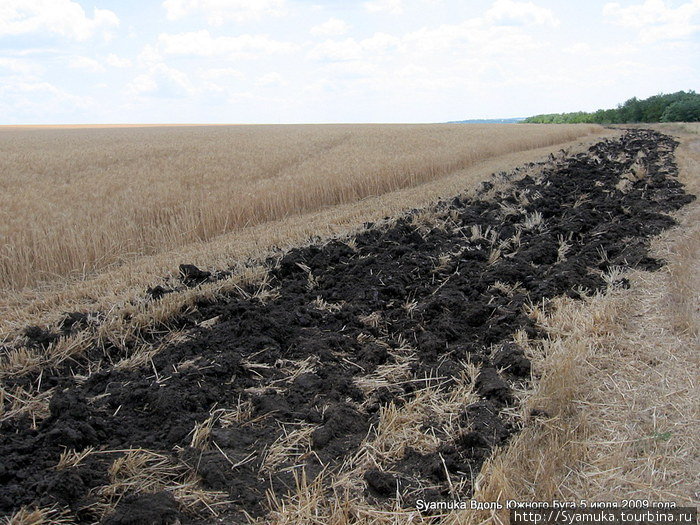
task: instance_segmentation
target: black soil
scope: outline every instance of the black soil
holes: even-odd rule
[[[366,497],[379,503],[401,492],[406,501],[446,497],[448,472],[453,479],[476,474],[493,446],[504,444],[516,430],[500,412],[514,401],[511,384],[530,379],[530,363],[511,337],[518,330],[542,337],[523,307],[563,294],[575,297],[607,287],[603,274],[615,266],[656,270],[664,263],[648,255],[648,239],[676,223],[668,214],[693,200],[676,179],[675,140],[655,132],[634,130],[617,140],[606,140],[579,154],[497,177],[474,198],[458,197],[435,205],[430,223],[418,219],[426,210],[416,210],[383,226],[369,226],[349,244],[340,240],[293,250],[270,262],[270,286],[278,295],[265,302],[237,294],[183,313],[179,324],[189,327],[185,341],[168,345],[139,370],[119,371],[107,367],[82,381],[44,370],[43,382],[59,388],[50,403],[50,416],[32,430],[30,420],[19,418],[0,425],[0,515],[7,515],[24,505],[68,507],[81,523],[95,522],[96,488],[109,483],[107,470],[116,455],[93,455],[76,468],[54,469],[63,450],[142,448],[161,452],[199,472],[204,487],[226,492],[231,503],[221,510],[231,523],[266,514],[265,493],[269,488],[281,496],[295,486],[286,464],[261,474],[262,451],[282,435],[284,425],[313,424],[312,455],[297,459],[312,477],[325,466],[331,470],[352,454],[378,420],[379,408],[391,402],[402,403],[430,377],[444,377],[446,389],[470,362],[482,366],[475,387],[482,400],[462,409],[460,435],[442,435],[441,450],[426,454],[410,449],[394,464],[365,472]],[[168,493],[127,496],[105,524],[195,522],[198,518],[185,514]],[[415,349],[412,380],[368,392],[357,387],[355,380],[393,362],[393,352],[404,340]],[[215,424],[211,436],[217,446],[203,452],[190,448],[193,427],[207,418],[213,408],[234,408],[242,401],[253,404],[248,420],[226,426]],[[192,286],[216,277],[187,264],[179,267],[183,283]],[[38,346],[50,344],[54,335],[36,327],[27,329],[27,338]],[[313,371],[290,376],[296,362],[313,359]],[[155,301],[172,290],[159,287],[147,290]],[[65,326],[80,325],[85,319],[75,314]],[[368,323],[365,317],[378,312],[379,323]],[[5,382],[11,387],[28,379],[20,377]],[[510,180],[501,192],[492,186]],[[642,165],[646,176],[631,174]],[[215,318],[206,328],[195,323]]]

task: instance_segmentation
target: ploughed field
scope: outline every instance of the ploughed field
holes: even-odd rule
[[[480,468],[494,447],[506,444],[522,422],[514,416],[518,390],[532,381],[530,363],[517,340],[544,337],[529,314],[531,307],[563,294],[575,297],[628,283],[619,277],[621,268],[659,269],[664,263],[648,255],[649,238],[676,224],[669,214],[693,200],[676,179],[675,140],[650,130],[629,130],[619,139],[596,143],[588,152],[496,175],[472,197],[459,196],[366,228],[355,236],[293,250],[264,262],[269,270],[265,280],[182,312],[176,323],[183,334],[167,342],[149,338],[154,351],[124,367],[112,365],[130,356],[115,348],[94,348],[60,367],[3,378],[6,391],[31,385],[51,394],[48,417],[37,422],[28,416],[4,417],[0,423],[0,512],[8,516],[23,507],[44,509],[57,520],[82,523],[174,523],[239,522],[266,518],[310,491],[330,500],[353,500],[377,508],[415,508],[416,502],[468,497]],[[214,275],[183,264],[181,289],[229,276],[226,269]],[[49,346],[61,334],[29,326],[25,333],[30,346]],[[61,326],[63,333],[79,330],[87,317],[73,312]],[[159,286],[145,291],[152,301],[180,290]]]

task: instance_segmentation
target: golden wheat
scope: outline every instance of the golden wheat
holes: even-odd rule
[[[435,179],[483,160],[500,154],[558,144],[601,129],[595,126],[487,125],[332,125],[324,126],[230,126],[48,129],[44,128],[0,128],[0,147],[4,153],[0,166],[0,289],[19,289],[66,276],[83,276],[138,255],[159,253],[191,242],[204,241],[231,230],[329,206],[352,202]]]

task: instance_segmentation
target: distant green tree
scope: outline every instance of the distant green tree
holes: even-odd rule
[[[621,121],[625,123],[630,123],[641,122],[643,116],[642,105],[636,97],[633,97],[625,102],[622,106],[619,107],[619,113]]]
[[[660,121],[665,122],[696,122],[700,121],[700,95],[693,98],[688,98],[675,102],[667,107],[661,116]]]
[[[700,95],[691,90],[687,92],[683,91],[669,94],[658,94],[643,100],[633,97],[614,109],[601,109],[591,113],[587,112],[578,112],[555,114],[543,114],[527,118],[523,122],[530,123],[598,123],[602,124],[623,123],[642,123],[680,121],[700,121]]]
[[[660,94],[659,95],[653,96],[643,101],[643,122],[659,122],[666,107],[664,100],[664,95]]]

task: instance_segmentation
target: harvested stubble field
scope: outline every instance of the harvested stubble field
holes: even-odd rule
[[[634,129],[599,142],[581,153],[561,154],[494,177],[477,189],[364,227],[358,232],[212,272],[182,265],[180,278],[154,282],[131,307],[119,306],[120,323],[104,310],[71,312],[52,325],[25,326],[8,335],[0,365],[4,412],[0,416],[0,509],[11,523],[352,523],[473,523],[504,518],[496,513],[416,511],[417,500],[571,499],[634,496],[697,503],[697,354],[697,292],[698,208],[679,180],[673,138],[654,132]],[[694,139],[687,137],[682,150],[684,169],[692,168]],[[681,175],[697,191],[697,176]],[[668,230],[680,221],[688,230]],[[651,240],[667,229],[665,240]]]
[[[563,143],[601,129],[597,126],[453,125],[319,125],[315,126],[253,126],[38,129],[12,127],[0,129],[0,239],[0,291],[21,289],[68,276],[80,277],[143,254],[157,253],[193,242],[204,241],[239,228],[357,200],[430,181],[494,156]]]

